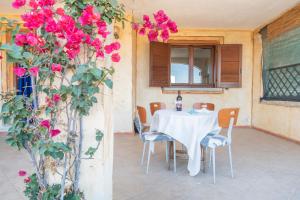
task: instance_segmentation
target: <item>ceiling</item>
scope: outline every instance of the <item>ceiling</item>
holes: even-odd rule
[[[160,9],[164,9],[170,17],[176,21],[179,27],[192,28],[203,28],[218,29],[222,28],[237,29],[254,29],[268,22],[277,17],[300,2],[300,0],[123,0],[124,4],[128,7],[132,9],[136,16],[140,16],[144,13],[150,14]]]
[[[164,9],[171,18],[176,21],[180,28],[203,28],[218,29],[222,28],[233,29],[254,29],[270,21],[297,4],[300,0],[119,0],[124,3],[129,10],[133,10],[135,15],[140,16],[145,13],[150,14],[160,9]],[[0,14],[16,14],[24,12],[22,9],[18,10],[11,8],[11,2],[14,0],[0,0]]]

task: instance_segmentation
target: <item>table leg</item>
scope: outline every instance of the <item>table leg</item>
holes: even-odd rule
[[[205,166],[206,162],[205,164],[206,160],[206,148],[201,147],[201,164],[202,172],[205,173]]]
[[[168,148],[169,146],[169,153],[168,166],[168,170],[171,170],[171,161],[173,158],[173,142],[167,142],[169,143]]]

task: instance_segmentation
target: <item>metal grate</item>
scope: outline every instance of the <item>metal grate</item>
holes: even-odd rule
[[[263,78],[264,86],[264,95],[263,99],[268,100],[294,101],[300,101],[300,63],[298,64],[290,65],[277,68],[268,69],[264,70],[263,74],[264,80]]]

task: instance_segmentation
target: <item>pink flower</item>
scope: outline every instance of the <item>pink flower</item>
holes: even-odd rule
[[[108,54],[112,53],[113,49],[111,45],[106,45],[104,48],[106,54]]]
[[[26,27],[30,29],[31,30],[36,29],[40,27],[44,24],[45,18],[44,13],[41,11],[36,11],[34,12],[29,12],[22,15],[21,17],[24,22],[24,27]]]
[[[112,53],[111,60],[114,62],[119,62],[120,60],[121,59],[119,54],[118,53],[114,53],[113,55]]]
[[[132,23],[132,29],[136,31],[139,29],[139,24],[137,23]]]
[[[59,15],[64,15],[65,13],[64,9],[62,8],[57,8],[56,13]]]
[[[51,68],[52,72],[61,72],[62,70],[62,66],[59,64],[52,64]]]
[[[29,6],[35,10],[38,8],[38,2],[37,4],[36,0],[30,0],[29,2]]]
[[[15,44],[19,46],[22,46],[27,43],[27,40],[26,35],[22,34],[16,34],[15,39]]]
[[[169,38],[169,31],[166,29],[162,31],[160,35],[160,36],[164,42],[168,40]]]
[[[104,32],[98,32],[98,34],[99,34],[104,38],[105,38],[111,33],[107,31]]]
[[[95,8],[91,5],[88,5],[83,11],[81,15],[78,19],[78,20],[82,26],[91,25],[92,25],[95,19],[97,18],[93,11],[94,9]]]
[[[143,21],[146,22],[150,21],[150,17],[147,15],[143,15]]]
[[[80,50],[80,48],[75,48],[77,49],[68,49],[66,52],[68,56],[69,59],[73,59],[79,54]]]
[[[107,34],[109,34],[109,32],[107,32],[107,26],[106,22],[102,20],[98,20],[96,23],[96,24],[98,28],[98,34],[102,36],[104,38],[106,38]]]
[[[156,30],[150,30],[148,34],[148,37],[150,41],[157,41],[158,33]]]
[[[99,50],[96,52],[96,57],[104,58],[104,54],[103,51]]]
[[[44,7],[42,10],[42,13],[46,19],[47,20],[52,19],[53,15],[53,13],[52,9],[48,7]]]
[[[148,15],[144,15],[143,18],[144,24],[143,22],[143,27],[146,28],[147,28],[151,29],[153,26]]]
[[[30,183],[31,181],[31,179],[32,178],[28,177],[24,179],[25,184],[26,183]]]
[[[91,44],[91,45],[97,49],[100,49],[102,45],[102,43],[99,38],[95,38]]]
[[[53,33],[57,32],[58,28],[56,22],[52,19],[50,20],[48,20],[48,22],[46,24],[45,30],[48,32],[53,32]]]
[[[52,98],[52,100],[56,103],[57,103],[61,100],[61,96],[58,94],[54,94]]]
[[[146,29],[145,28],[141,28],[139,31],[140,36],[141,35],[145,35],[146,31]]]
[[[50,121],[48,120],[44,120],[40,122],[40,126],[41,126],[48,129],[50,128]]]
[[[26,0],[16,0],[12,3],[12,7],[16,8],[17,9],[18,9],[26,4]]]
[[[33,67],[29,69],[29,71],[32,75],[33,76],[37,77],[36,76],[38,75],[39,69],[38,67]]]
[[[26,37],[27,42],[29,46],[35,46],[39,43],[38,42],[37,36],[31,33],[28,33]]]
[[[53,6],[55,4],[55,0],[40,0],[38,1],[40,6],[42,7],[47,6]]]
[[[28,173],[24,170],[19,170],[18,175],[20,176],[24,176]]]
[[[158,25],[159,23],[159,25],[164,23],[164,22],[168,21],[169,17],[167,16],[163,10],[160,10],[156,13],[154,13],[154,18],[157,23]]]
[[[85,34],[84,38],[84,42],[87,44],[91,44],[92,42],[90,35],[86,34]],[[94,40],[98,39],[100,43],[100,47],[101,45],[101,41],[97,38]],[[96,47],[95,46],[95,48],[96,48]]]
[[[167,23],[167,25],[172,33],[177,33],[178,31],[177,26],[175,22],[171,20],[170,19]]]
[[[119,42],[113,42],[111,45],[112,49],[115,50],[119,50],[121,46]]]
[[[15,67],[14,70],[15,74],[19,77],[25,76],[23,75],[26,73],[26,69],[21,67]]]
[[[50,136],[53,137],[54,137],[60,134],[62,132],[58,129],[54,129],[50,130]]]

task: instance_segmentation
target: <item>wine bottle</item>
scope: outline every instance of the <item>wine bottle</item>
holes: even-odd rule
[[[182,98],[181,93],[182,92],[178,91],[178,95],[176,99],[176,110],[178,111],[182,111]]]

